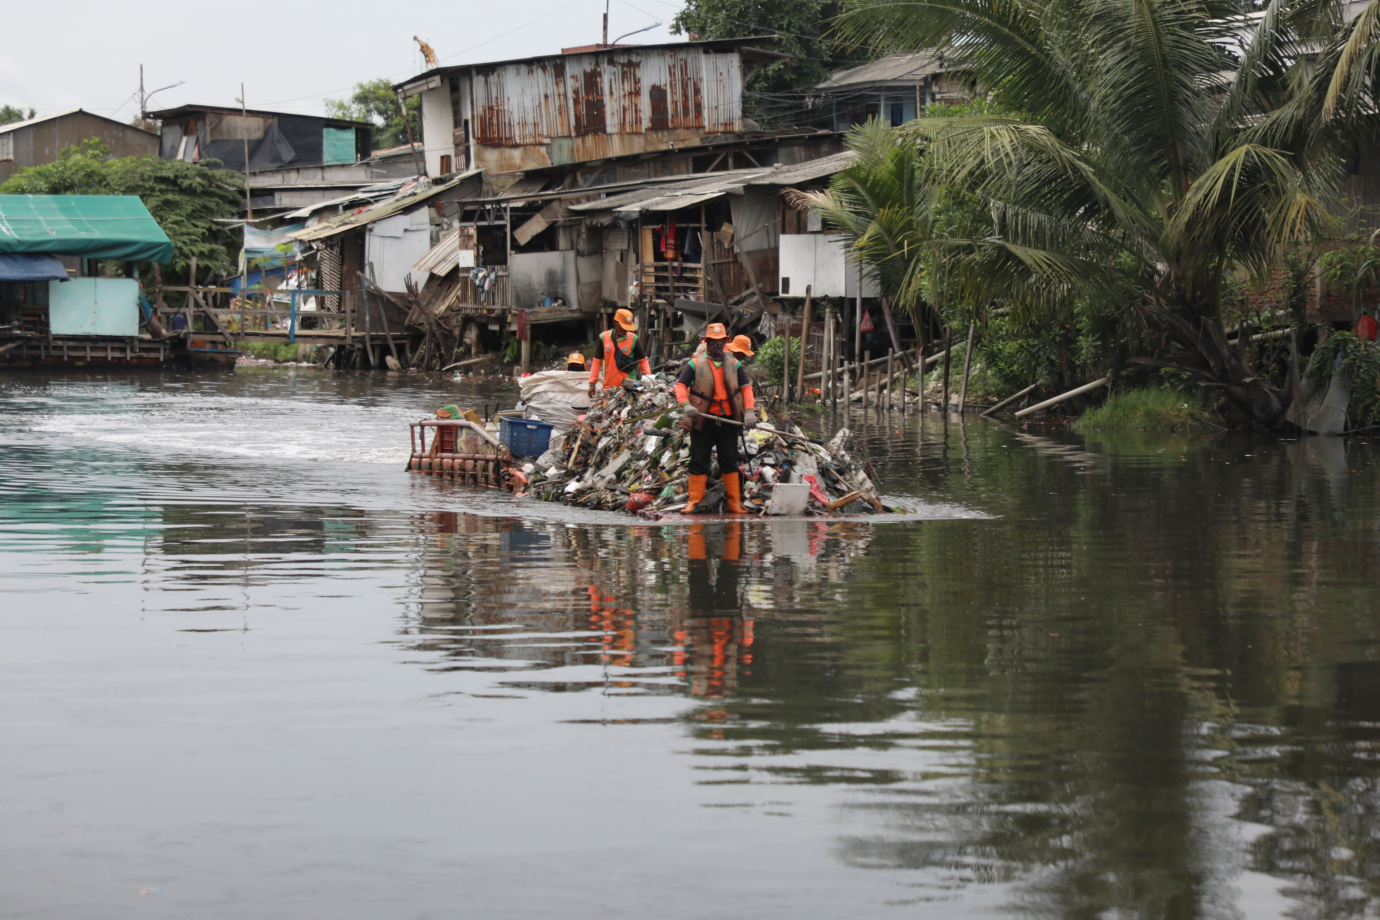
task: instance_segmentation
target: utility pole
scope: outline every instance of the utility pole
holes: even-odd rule
[[[139,66],[139,93],[141,128],[143,123],[147,118],[144,76],[144,69],[142,63]]]
[[[250,192],[249,179],[250,173],[248,139],[245,130],[246,125],[242,124],[241,128],[244,156],[244,176],[246,188],[246,203],[247,219],[253,221],[252,206],[252,200]],[[242,82],[240,99],[242,107],[242,117],[247,124],[247,109],[244,86]]]
[[[602,24],[602,38],[601,45],[607,48],[608,42],[609,5],[611,0],[606,0],[606,8],[603,15]]]

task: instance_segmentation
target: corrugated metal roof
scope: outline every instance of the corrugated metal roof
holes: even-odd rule
[[[831,78],[817,85],[817,89],[825,90],[851,88],[877,84],[908,84],[922,78],[955,69],[962,65],[950,55],[948,59],[936,50],[932,49],[910,54],[891,54],[867,64],[833,74]]]
[[[17,122],[13,122],[0,126],[0,133],[7,133],[78,114],[83,114],[135,131],[157,137],[156,133],[146,131],[136,125],[130,125],[108,117],[77,108],[57,113]]]
[[[418,190],[393,198],[370,207],[360,209],[289,236],[303,242],[328,238],[374,222],[417,206],[444,192],[452,189],[465,180],[483,173],[477,169],[459,174],[447,183]]]
[[[138,196],[70,195],[0,195],[0,253],[66,255],[92,258],[166,263],[172,260],[173,244]]]
[[[712,173],[684,181],[641,188],[602,199],[568,206],[572,212],[672,210],[693,205],[730,193],[740,193],[750,180],[771,170],[762,169]]]
[[[457,227],[443,236],[440,241],[413,265],[413,270],[423,274],[433,272],[443,275],[455,268],[458,262],[459,244],[459,228]],[[436,271],[444,267],[447,271]]]
[[[778,166],[751,180],[747,185],[762,186],[790,186],[831,176],[853,164],[857,158],[857,154],[851,151],[843,152],[789,166]]]
[[[853,152],[845,152],[795,165],[708,174],[674,183],[649,184],[631,191],[596,200],[568,206],[571,212],[614,212],[635,213],[641,211],[669,211],[693,206],[727,194],[740,194],[749,186],[785,187],[827,177],[849,166],[857,158]]]

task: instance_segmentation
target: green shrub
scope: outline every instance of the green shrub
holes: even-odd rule
[[[244,343],[240,346],[240,350],[255,358],[281,362],[297,362],[298,348],[297,344],[283,343]]]
[[[783,382],[784,362],[786,354],[784,340],[778,337],[766,341],[758,347],[750,368],[754,379],[762,383],[779,385]],[[801,353],[799,338],[791,338],[791,365],[793,378],[797,371]]]
[[[1350,332],[1337,332],[1325,327],[1304,374],[1315,387],[1326,387],[1340,359],[1340,366],[1345,374],[1350,397],[1348,412],[1354,427],[1367,427],[1380,424],[1380,348]]]
[[[1197,396],[1182,390],[1166,388],[1150,388],[1111,394],[1103,405],[1090,410],[1072,424],[1073,430],[1084,435],[1095,431],[1125,433],[1141,431],[1169,433],[1182,433],[1198,430],[1203,427],[1204,406]]]

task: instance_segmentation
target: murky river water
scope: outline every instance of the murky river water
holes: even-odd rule
[[[407,422],[446,402],[493,401],[512,394],[416,379],[244,370],[229,376],[0,376],[0,917],[196,917],[993,917],[1218,918],[1375,916],[1380,902],[1380,531],[1380,468],[1367,445],[1216,437],[1102,442],[1003,429],[871,418],[860,435],[888,493],[910,497],[930,520],[882,525],[852,522],[645,527],[405,475]]]

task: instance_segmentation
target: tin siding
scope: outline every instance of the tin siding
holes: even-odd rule
[[[505,65],[475,72],[473,83],[473,126],[477,143],[491,147],[544,147],[561,138],[608,138],[608,143],[593,146],[619,151],[660,148],[665,145],[649,139],[614,142],[613,137],[644,135],[648,132],[670,132],[681,140],[687,130],[692,135],[730,133],[741,131],[741,62],[738,53],[712,53],[690,48],[624,52],[611,55],[576,54],[540,62]],[[577,149],[590,146],[582,140]]]

